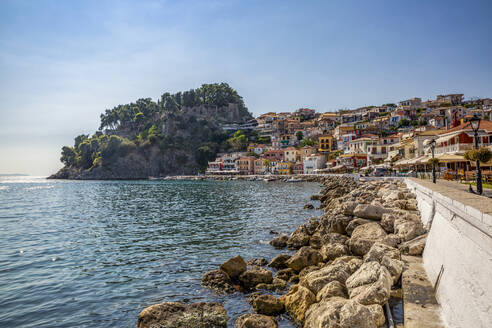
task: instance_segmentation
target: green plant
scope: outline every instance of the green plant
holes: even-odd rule
[[[484,148],[475,149],[467,151],[464,155],[464,158],[470,161],[477,161],[477,160],[483,163],[485,163],[491,160],[492,158],[492,152],[487,148],[482,147]]]
[[[428,164],[432,165],[433,163],[436,166],[440,165],[439,164],[439,159],[437,158],[431,158],[428,160]]]

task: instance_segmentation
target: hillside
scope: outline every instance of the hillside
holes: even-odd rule
[[[152,176],[161,176],[183,174],[195,174],[204,170],[208,161],[214,159],[217,152],[244,147],[242,142],[239,146],[235,137],[222,129],[222,125],[234,123],[241,124],[253,119],[242,99],[235,90],[225,83],[219,84],[204,84],[200,88],[174,94],[164,93],[156,103],[150,98],[138,100],[134,103],[117,106],[102,113],[99,130],[92,135],[80,135],[76,137],[73,147],[63,146],[60,159],[65,167],[49,178],[74,179],[143,179]],[[255,134],[248,137],[254,139]]]

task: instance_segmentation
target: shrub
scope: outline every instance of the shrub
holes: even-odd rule
[[[483,163],[485,163],[491,160],[492,158],[492,152],[487,148],[480,148],[478,149],[470,150],[466,152],[465,151],[464,158],[470,161],[477,161],[477,160]]]

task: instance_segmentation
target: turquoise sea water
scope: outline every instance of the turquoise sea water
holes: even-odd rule
[[[237,181],[56,181],[30,177],[0,177],[0,327],[135,327],[138,313],[146,306],[164,301],[216,301],[224,304],[230,318],[230,327],[236,317],[251,310],[243,295],[220,296],[200,286],[202,273],[216,268],[225,260],[238,254],[245,258],[264,257],[269,260],[280,252],[267,244],[272,237],[270,230],[289,233],[300,223],[321,212],[303,209],[310,196],[318,191],[320,185],[312,183],[253,182]],[[280,318],[279,327],[292,327],[288,320]]]

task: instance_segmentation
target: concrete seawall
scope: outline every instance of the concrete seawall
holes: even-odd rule
[[[437,299],[442,309],[442,316],[446,326],[451,328],[490,327],[492,320],[492,199],[468,193],[463,188],[444,181],[437,184],[411,178],[405,179],[409,189],[417,195],[418,204],[424,226],[430,229],[423,255],[424,267],[429,278],[435,289]]]

